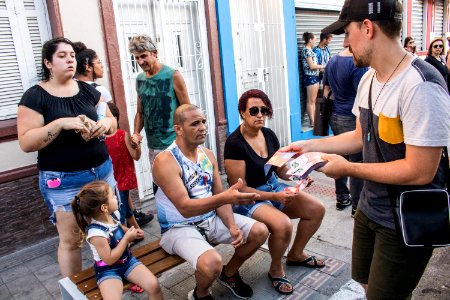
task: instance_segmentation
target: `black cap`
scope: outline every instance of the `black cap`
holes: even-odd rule
[[[366,19],[373,20],[385,20],[402,19],[401,11],[398,11],[397,6],[397,0],[346,0],[343,6],[338,20],[325,28],[320,32],[327,34],[329,33],[337,35],[344,33],[344,27],[351,22],[358,22]]]

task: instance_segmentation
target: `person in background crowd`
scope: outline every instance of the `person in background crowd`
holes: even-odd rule
[[[419,282],[433,252],[433,248],[417,247],[406,247],[396,227],[388,193],[387,185],[404,186],[418,185],[420,189],[433,188],[445,188],[445,166],[440,162],[444,147],[450,143],[450,98],[443,78],[432,66],[406,51],[400,41],[400,34],[402,26],[402,6],[399,0],[381,0],[376,11],[372,0],[345,0],[338,21],[322,30],[334,34],[345,34],[344,47],[350,47],[356,67],[372,67],[360,81],[353,111],[357,118],[355,130],[332,137],[295,142],[282,150],[304,152],[317,151],[337,154],[325,154],[321,157],[328,161],[320,170],[333,179],[345,176],[359,177],[365,181],[355,216],[352,253],[352,278],[364,286],[368,299],[410,299],[412,292]],[[351,163],[339,155],[355,153],[363,151],[363,163]],[[377,152],[377,144],[380,150],[381,160]]]
[[[62,37],[58,37],[45,42],[42,48],[42,82],[28,89],[24,94],[19,103],[17,121],[19,145],[24,152],[38,152],[39,185],[43,197],[50,211],[50,220],[55,224],[59,235],[58,260],[62,277],[69,276],[81,270],[81,263],[80,232],[71,208],[71,201],[83,186],[92,181],[100,179],[106,181],[114,191],[116,187],[112,165],[106,146],[98,137],[107,134],[113,134],[116,130],[118,124],[107,107],[105,117],[97,121],[90,129],[80,116],[84,115],[93,120],[97,120],[96,106],[104,100],[99,92],[90,85],[82,81],[77,81],[73,79],[77,65],[71,40]]]
[[[156,45],[150,37],[146,35],[138,35],[131,38],[129,44],[129,50],[137,62],[144,72],[140,73],[136,78],[137,104],[137,110],[134,122],[134,132],[132,136],[132,144],[135,148],[142,140],[141,131],[144,127],[148,145],[150,164],[152,165],[157,154],[168,147],[174,141],[176,136],[173,127],[173,114],[176,108],[182,104],[189,104],[190,102],[185,82],[181,73],[158,61],[158,50]],[[153,185],[155,194],[158,186]]]
[[[444,55],[444,41],[442,38],[438,38],[436,39],[435,39],[430,43],[425,61],[427,62],[437,69],[447,83],[447,87],[448,85],[447,78],[449,74],[449,70],[446,62],[443,55]]]
[[[242,192],[259,194],[262,200],[248,205],[234,205],[233,209],[235,213],[252,218],[266,224],[270,233],[268,244],[272,260],[268,275],[276,291],[282,294],[292,294],[293,286],[287,278],[282,265],[282,258],[289,245],[292,235],[292,228],[291,219],[300,218],[293,244],[287,256],[286,264],[292,266],[301,266],[313,268],[321,268],[325,266],[324,261],[306,253],[305,246],[320,226],[325,212],[323,204],[316,198],[302,191],[295,193],[284,190],[289,186],[278,181],[279,177],[288,181],[290,176],[285,174],[288,168],[273,168],[265,175],[264,166],[280,147],[279,142],[274,132],[268,128],[264,127],[266,119],[272,117],[273,112],[270,100],[263,91],[253,89],[243,93],[239,99],[238,110],[243,122],[227,139],[224,152],[225,166],[228,179],[230,185],[236,184],[242,177],[243,185],[239,190]]]
[[[85,82],[95,87],[99,91],[106,102],[110,102],[113,99],[108,89],[103,86],[94,82],[99,78],[103,78],[104,74],[104,70],[102,62],[95,51],[91,49],[87,48],[85,44],[80,42],[73,43],[74,50],[76,54],[77,66],[75,77],[77,79]]]
[[[404,49],[409,52],[413,54],[414,56],[418,55],[416,53],[416,47],[415,42],[413,37],[409,36],[405,38],[404,43]]]
[[[122,224],[125,224],[125,218],[130,226],[133,226],[138,229],[149,222],[155,217],[151,214],[146,214],[136,211],[133,201],[130,196],[130,191],[137,188],[137,181],[135,173],[135,169],[133,160],[139,160],[141,155],[140,143],[134,149],[131,144],[131,139],[129,133],[120,129],[113,135],[107,136],[105,142],[113,163],[114,173],[115,178],[118,184],[119,195],[123,205],[119,208]],[[120,112],[118,108],[113,102],[109,102],[108,106],[111,112],[119,123]],[[140,239],[136,239],[136,241],[140,241],[144,238]]]
[[[267,239],[268,231],[266,226],[250,218],[234,214],[230,204],[247,204],[252,203],[260,197],[254,193],[241,193],[242,180],[224,192],[216,160],[212,151],[201,146],[205,142],[207,131],[205,116],[197,106],[190,104],[184,104],[177,108],[174,114],[174,127],[176,134],[176,140],[164,151],[159,154],[154,162],[153,177],[159,187],[155,196],[162,236],[160,244],[165,251],[171,254],[177,254],[191,264],[195,270],[196,288],[189,293],[188,299],[213,299],[209,289],[216,279],[241,299],[249,299],[253,293],[251,287],[244,282],[239,274],[239,268]],[[235,249],[234,254],[225,266],[219,253],[210,244],[230,243]]]
[[[353,55],[347,47],[345,50],[331,58],[325,69],[324,80],[324,96],[327,97],[332,91],[333,101],[333,105],[332,114],[330,120],[330,126],[335,136],[349,131],[353,131],[356,127],[356,118],[352,111],[359,83],[362,77],[367,71],[368,67],[360,68],[356,67],[353,60]],[[336,209],[341,210],[352,204],[352,210],[351,215],[354,216],[363,185],[363,181],[357,178],[351,177],[349,179],[350,188],[347,187],[347,177],[335,179],[336,197]],[[353,162],[362,162],[362,153],[360,152],[343,157]]]
[[[304,47],[301,51],[301,61],[304,74],[303,82],[306,87],[307,95],[307,100],[306,109],[310,122],[310,126],[313,127],[314,123],[315,109],[315,105],[317,97],[319,86],[319,71],[324,69],[326,66],[318,64],[316,54],[312,50],[316,43],[316,39],[313,33],[306,32],[303,33]]]
[[[313,50],[316,55],[317,59],[317,64],[322,65],[326,65],[329,61],[331,57],[331,54],[328,46],[331,42],[333,37],[332,34],[325,34],[321,33],[320,36],[320,41],[318,45],[319,46],[314,47]],[[319,80],[320,86],[322,83],[323,75],[323,71],[322,69],[319,73]]]

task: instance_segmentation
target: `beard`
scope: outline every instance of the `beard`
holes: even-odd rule
[[[373,50],[372,49],[366,50],[364,50],[364,53],[360,55],[355,54],[352,50],[350,46],[349,48],[350,52],[354,53],[353,54],[353,58],[355,66],[359,68],[368,67],[370,66],[370,62],[372,55]]]

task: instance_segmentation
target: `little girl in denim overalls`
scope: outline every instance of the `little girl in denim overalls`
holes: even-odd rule
[[[162,295],[158,280],[143,264],[134,257],[128,248],[128,244],[138,237],[143,235],[142,230],[133,227],[127,228],[121,225],[119,220],[120,216],[118,209],[118,202],[112,190],[106,182],[102,181],[95,181],[84,186],[72,202],[72,209],[78,224],[82,231],[87,234],[86,239],[93,253],[94,259],[94,268],[98,285],[103,298],[107,299],[112,297],[116,298],[120,290],[120,298],[123,288],[123,280],[125,279],[142,287],[147,293],[150,299],[162,299]]]

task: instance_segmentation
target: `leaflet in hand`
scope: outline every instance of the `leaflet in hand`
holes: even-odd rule
[[[273,166],[281,167],[287,163],[289,167],[289,169],[286,174],[291,176],[288,178],[297,185],[290,187],[285,188],[285,192],[297,193],[305,188],[310,184],[310,180],[308,179],[308,175],[314,170],[325,165],[326,161],[321,158],[322,152],[311,152],[303,154],[293,159],[293,157],[299,153],[296,152],[276,152],[264,167],[266,174],[270,169]]]
[[[290,169],[288,170],[286,174],[295,176],[301,179],[305,179],[312,171],[325,165],[326,161],[321,158],[322,154],[321,152],[309,152],[301,155],[293,160],[289,162]]]
[[[280,167],[282,166],[291,159],[294,155],[299,154],[296,152],[281,152],[277,151],[269,160],[265,165],[264,168],[265,174],[267,175],[269,171],[272,166]]]

